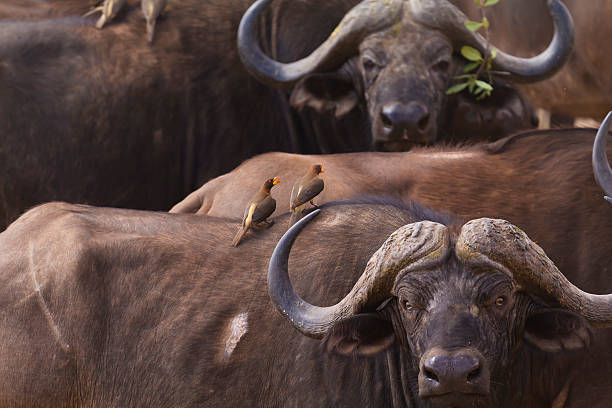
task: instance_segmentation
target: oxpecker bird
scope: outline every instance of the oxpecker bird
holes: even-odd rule
[[[146,20],[146,24],[148,39],[149,42],[152,42],[154,35],[156,20],[162,12],[166,6],[167,0],[141,0],[141,6],[144,17]]]
[[[279,177],[273,177],[275,178],[268,179],[251,199],[248,204],[242,219],[242,224],[232,243],[233,246],[237,246],[240,242],[246,233],[251,227],[255,228],[259,223],[264,223],[268,226],[272,225],[272,223],[265,220],[276,210],[276,201],[271,195],[271,188],[280,182]]]
[[[85,14],[84,16],[88,16],[92,14],[97,12],[101,12],[101,15],[96,24],[96,28],[101,29],[108,22],[112,20],[126,3],[127,0],[105,0],[102,6],[97,7]]]
[[[324,182],[318,175],[324,172],[320,163],[312,166],[306,174],[295,183],[292,189],[290,201],[290,209],[291,213],[290,224],[292,225],[300,219],[302,218],[302,212],[305,206],[308,202],[315,207],[317,207],[313,201],[313,199],[324,189]]]

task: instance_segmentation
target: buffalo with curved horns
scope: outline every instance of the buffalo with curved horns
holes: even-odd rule
[[[586,380],[572,379],[572,373],[582,372],[581,364],[567,357],[589,346],[593,339],[590,327],[612,328],[612,295],[595,295],[584,292],[569,282],[539,246],[529,239],[525,233],[505,220],[485,218],[473,220],[461,225],[446,225],[426,220],[405,225],[394,232],[372,256],[360,277],[346,296],[334,305],[325,307],[314,306],[297,295],[288,277],[288,261],[291,248],[300,231],[318,213],[317,209],[291,228],[279,242],[270,260],[268,283],[270,296],[278,310],[293,326],[306,336],[322,339],[326,351],[348,356],[371,356],[381,354],[396,342],[400,345],[386,354],[391,376],[393,406],[438,407],[530,407],[545,406],[588,407],[593,401],[581,387],[597,384],[608,390],[607,368],[595,369],[596,374]],[[610,329],[597,331],[595,342],[603,345],[612,334]],[[608,345],[594,352],[609,358],[611,352]],[[298,276],[310,275],[307,269],[300,270]],[[541,354],[554,353],[548,362]]]
[[[95,28],[96,17],[82,17],[95,4],[93,0],[8,0],[0,2],[0,146],[0,229],[28,208],[45,201],[59,200],[109,206],[149,209],[166,209],[206,180],[228,171],[247,158],[268,151],[323,153],[369,150],[372,144],[367,115],[355,108],[340,118],[307,110],[299,112],[292,109],[286,93],[261,84],[247,72],[240,61],[236,44],[237,27],[251,0],[171,0],[157,24],[155,40],[150,45],[143,36],[144,19],[134,0],[101,30]],[[368,50],[390,58],[411,57],[401,70],[409,72],[412,59],[427,71],[433,57],[447,73],[430,73],[422,84],[438,106],[447,101],[440,127],[431,115],[430,129],[454,127],[469,135],[472,128],[485,137],[497,137],[532,123],[531,109],[511,86],[500,85],[495,97],[476,102],[462,96],[446,100],[442,96],[455,62],[449,39],[435,30],[422,28],[417,31],[438,45],[433,56],[427,47],[414,54],[401,54],[415,50],[389,46],[399,38],[368,45]],[[259,19],[267,24],[254,40],[277,59],[297,59],[315,48],[353,6],[356,0],[300,1],[277,0]],[[327,72],[316,78],[334,82],[338,98],[343,100],[351,86],[340,69],[337,82]],[[411,80],[400,86],[405,90],[413,87]],[[463,120],[469,114],[484,121]],[[557,54],[564,55],[566,43]],[[304,17],[309,24],[297,24]],[[353,94],[361,101],[363,93]]]
[[[321,214],[300,234],[288,261],[296,291],[303,294],[313,304],[334,304],[358,282],[353,298],[340,303],[347,313],[335,314],[340,320],[328,330],[325,348],[333,353],[322,352],[319,342],[295,332],[270,303],[266,281],[267,263],[289,220],[288,214],[276,218],[273,226],[235,248],[230,246],[238,220],[50,203],[27,212],[0,234],[0,405],[8,407],[61,406],[97,408],[166,407],[419,407],[441,406],[512,407],[593,407],[609,398],[611,329],[591,329],[588,321],[597,326],[608,325],[611,309],[604,305],[595,313],[589,309],[599,301],[573,288],[521,231],[502,221],[477,220],[467,223],[422,207],[379,199],[323,204]],[[326,330],[326,312],[304,304],[293,309],[284,302],[282,308],[298,323],[296,312],[308,308],[306,327],[317,315]],[[273,268],[287,260],[276,255]],[[598,289],[612,291],[609,280]],[[457,401],[458,392],[467,392],[464,401]],[[449,395],[435,399],[445,388]],[[461,383],[467,374],[472,384]]]
[[[401,0],[364,0],[350,10],[329,37],[306,57],[290,63],[279,62],[267,56],[260,46],[257,33],[259,17],[272,0],[257,0],[243,16],[238,33],[238,48],[242,60],[249,71],[261,81],[276,87],[293,88],[291,102],[296,107],[310,106],[316,109],[335,111],[336,116],[342,116],[363,101],[368,112],[373,138],[380,148],[390,145],[396,149],[399,142],[429,144],[437,141],[445,91],[451,78],[461,65],[457,50],[464,45],[472,45],[485,54],[492,47],[484,38],[465,27],[466,17],[460,10],[446,0],[407,1]],[[548,0],[548,5],[555,27],[553,39],[547,49],[538,55],[530,58],[519,58],[499,51],[493,62],[494,69],[507,72],[513,81],[534,82],[549,77],[559,70],[570,54],[573,44],[573,22],[565,6],[559,0]]]

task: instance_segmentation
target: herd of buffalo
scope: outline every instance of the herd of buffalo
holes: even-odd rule
[[[0,250],[0,407],[166,408],[218,407],[603,408],[612,406],[612,173],[607,146],[612,110],[612,2],[604,0],[436,0],[1,0],[0,9]],[[488,69],[493,92],[489,97],[447,92],[465,67],[462,49],[467,44],[485,56],[495,50]],[[599,128],[551,128],[541,120],[551,114],[566,120],[589,117],[601,122]],[[481,19],[482,5],[489,4],[486,36],[470,30],[467,21]]]

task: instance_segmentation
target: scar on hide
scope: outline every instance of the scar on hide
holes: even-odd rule
[[[230,334],[228,338],[225,343],[224,358],[225,361],[228,361],[237,345],[240,340],[248,330],[248,322],[247,320],[248,314],[245,312],[239,314],[233,318],[230,327]]]
[[[64,341],[57,325],[56,325],[52,316],[42,295],[40,286],[37,280],[36,275],[35,268],[34,264],[33,243],[30,242],[29,249],[29,265],[32,277],[35,292],[41,308],[49,326],[61,348],[62,348],[64,352],[70,352],[70,346]]]

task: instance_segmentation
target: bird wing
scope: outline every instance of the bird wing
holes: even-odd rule
[[[300,191],[300,188],[301,182],[298,182],[293,185],[290,198],[290,211],[293,206],[293,204],[295,201]]]
[[[315,178],[302,187],[296,195],[296,199],[292,201],[294,207],[297,207],[308,202],[313,199],[323,190],[324,186],[323,180],[319,178]]]
[[[253,214],[255,211],[257,207],[257,203],[252,202],[249,206],[245,212],[245,215],[243,219],[243,226],[246,228],[250,227],[252,220]]]
[[[270,196],[268,196],[258,203],[252,215],[252,222],[259,222],[263,221],[271,215],[275,211],[276,207],[276,200]]]

